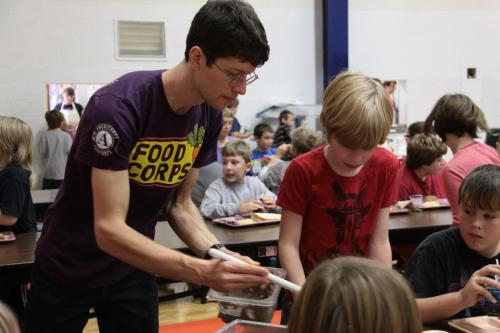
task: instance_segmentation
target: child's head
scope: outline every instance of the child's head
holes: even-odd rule
[[[417,134],[424,133],[424,122],[414,122],[408,126],[406,135],[405,136],[406,143],[408,144],[413,137]]]
[[[425,133],[432,133],[432,131],[438,134],[443,141],[446,142],[446,134],[453,134],[460,138],[467,135],[473,138],[478,138],[477,134],[478,128],[487,131],[487,123],[483,113],[479,107],[468,97],[462,94],[448,94],[440,98],[427,118],[425,122]]]
[[[280,124],[285,124],[293,128],[295,123],[295,117],[294,113],[288,110],[284,110],[280,112],[279,116],[279,120]]]
[[[388,94],[392,94],[394,91],[396,87],[397,83],[396,81],[384,81],[383,85]]]
[[[225,138],[229,135],[233,121],[234,116],[233,115],[232,111],[227,108],[223,110],[223,126],[219,135],[219,138]]]
[[[251,168],[251,149],[249,145],[245,142],[241,140],[236,140],[228,143],[222,148],[223,168],[223,176],[224,180],[228,183],[242,183],[246,174]]]
[[[32,169],[31,170],[32,150],[32,133],[30,127],[23,121],[14,117],[0,116],[0,153],[8,155],[9,164],[16,164],[23,168],[31,175]]]
[[[326,131],[328,141],[331,142],[332,136],[342,145],[347,148],[369,150],[385,142],[392,124],[393,112],[384,89],[379,83],[372,79],[363,75],[349,72],[342,72],[326,88],[323,99],[323,108],[320,117],[321,122]]]
[[[292,144],[292,151],[294,155],[299,155],[307,152],[318,146],[323,142],[318,132],[316,132],[309,128],[303,128],[301,127],[293,132],[291,144]]]
[[[431,134],[428,135],[424,134],[416,134],[407,146],[407,153],[406,166],[411,170],[415,170],[421,168],[425,169],[424,175],[438,174],[441,168],[442,162],[442,156],[446,154],[447,150],[447,146],[435,135]]]
[[[495,255],[499,252],[500,232],[500,166],[488,164],[478,167],[465,177],[460,187],[459,192],[458,202],[460,209],[460,230],[462,237],[469,248],[485,256],[490,257]]]
[[[257,145],[257,149],[262,151],[266,151],[270,148],[272,147],[273,137],[273,130],[271,126],[269,124],[265,123],[261,123],[257,125],[256,125],[253,132],[254,133],[254,137]]]
[[[237,111],[238,105],[239,107],[239,102],[238,98],[236,98],[230,102],[227,106],[228,109],[232,112],[233,116],[234,117]]]
[[[422,332],[422,327],[414,296],[403,277],[396,272],[369,259],[356,257],[343,257],[337,259],[324,262],[312,271],[294,304],[288,326],[288,333],[300,333],[304,332],[319,333],[341,332],[346,333],[393,333],[398,332],[413,333]]]
[[[75,99],[75,90],[71,87],[66,87],[63,91],[62,96],[63,102],[61,102],[65,105],[71,104],[74,103]]]
[[[264,28],[257,15],[251,5],[243,1],[235,0],[216,0],[206,2],[204,6],[198,11],[193,20],[186,40],[185,59],[188,63],[190,49],[197,46],[203,50],[206,57],[207,66],[211,66],[218,58],[224,58],[233,57],[252,64],[254,66],[258,66],[263,64],[267,61],[269,54],[269,47]]]
[[[64,120],[64,116],[60,111],[56,110],[52,110],[45,113],[45,118],[49,129],[56,129],[61,127]]]
[[[16,317],[13,312],[9,309],[9,307],[2,302],[0,300],[0,333],[20,333],[20,330]]]

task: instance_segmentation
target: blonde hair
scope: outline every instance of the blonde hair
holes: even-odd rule
[[[251,161],[251,147],[245,142],[241,140],[233,140],[235,141],[228,142],[222,149],[222,155],[223,157],[230,156],[242,156],[245,162],[248,163]]]
[[[312,130],[312,129],[303,127],[305,128],[300,128],[294,131],[292,135],[291,142],[292,146],[296,151],[298,155],[305,153],[322,144],[322,139],[319,133]]]
[[[393,111],[388,99],[387,93],[380,83],[373,79],[360,74],[353,73],[345,71],[339,74],[326,88],[323,99],[323,108],[320,117],[321,122],[325,129],[329,140],[332,135],[345,147],[353,149],[371,149],[380,144],[384,143],[392,125]]]
[[[304,286],[293,306],[288,328],[288,333],[327,333],[332,332],[355,333],[393,333],[397,332],[414,333],[420,333],[422,329],[421,322],[415,299],[407,283],[400,274],[369,259],[357,257],[343,257],[324,262],[315,268],[308,277]]]
[[[9,307],[2,302],[0,300],[0,333],[20,333],[20,329],[18,324],[17,319],[13,313],[9,308]]]
[[[0,150],[9,154],[10,159],[9,164],[15,164],[26,170],[30,177],[32,173],[31,161],[32,163],[32,133],[30,127],[23,121],[17,118],[13,117],[0,116]]]
[[[223,110],[223,117],[227,117],[234,118],[234,115],[231,110],[227,107]]]

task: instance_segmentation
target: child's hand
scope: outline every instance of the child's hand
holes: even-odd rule
[[[260,162],[262,166],[265,166],[269,164],[272,159],[270,156],[266,156],[262,157]]]
[[[276,198],[272,196],[262,196],[260,200],[266,209],[272,209],[276,208]]]
[[[486,298],[493,303],[497,303],[496,300],[486,288],[487,287],[498,289],[500,290],[500,283],[493,279],[487,276],[492,275],[500,275],[500,265],[487,265],[482,268],[476,271],[471,277],[464,288],[459,292],[462,300],[462,305],[465,307],[469,307],[473,306],[479,302],[482,298]]]
[[[264,210],[265,208],[263,204],[260,200],[251,200],[241,204],[240,207],[239,212],[243,214],[245,213],[249,213],[258,210]]]
[[[289,144],[281,144],[278,148],[276,154],[277,157],[279,158],[283,157],[287,155],[291,148],[291,145]]]

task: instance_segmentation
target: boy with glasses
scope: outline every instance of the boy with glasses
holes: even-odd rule
[[[238,96],[245,94],[247,85],[255,80],[254,69],[267,61],[269,52],[265,31],[253,8],[245,2],[236,0],[214,0],[206,3],[194,17],[186,42],[185,59],[170,70],[143,71],[126,74],[95,93],[88,104],[70,153],[64,182],[54,203],[47,212],[43,232],[37,245],[32,281],[24,322],[24,332],[81,332],[87,320],[90,307],[95,309],[100,332],[158,332],[158,305],[156,275],[205,285],[221,291],[229,291],[269,282],[265,277],[267,270],[259,266],[203,259],[211,246],[236,255],[221,245],[215,236],[210,233],[191,198],[191,191],[201,167],[215,161],[218,135],[222,126],[222,110]],[[199,258],[188,256],[154,243],[155,215],[166,204],[169,222],[177,234]],[[247,262],[256,263],[243,256]]]

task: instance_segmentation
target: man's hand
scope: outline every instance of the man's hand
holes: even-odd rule
[[[500,290],[500,283],[493,279],[487,276],[494,275],[500,275],[500,265],[487,265],[480,269],[475,272],[474,273],[469,280],[466,285],[459,293],[464,306],[465,307],[471,307],[478,303],[482,298],[486,298],[493,303],[497,303],[496,300],[486,288],[487,287],[498,289]]]
[[[254,265],[258,265],[259,267],[260,263],[256,261],[247,256],[243,256],[236,252],[234,252],[230,250],[225,247],[223,247],[219,250],[221,251],[232,256],[249,264]]]
[[[218,260],[207,260],[207,266],[201,283],[220,292],[230,292],[263,284],[270,284],[270,282],[265,276],[270,272],[262,267],[250,264],[226,261]]]

